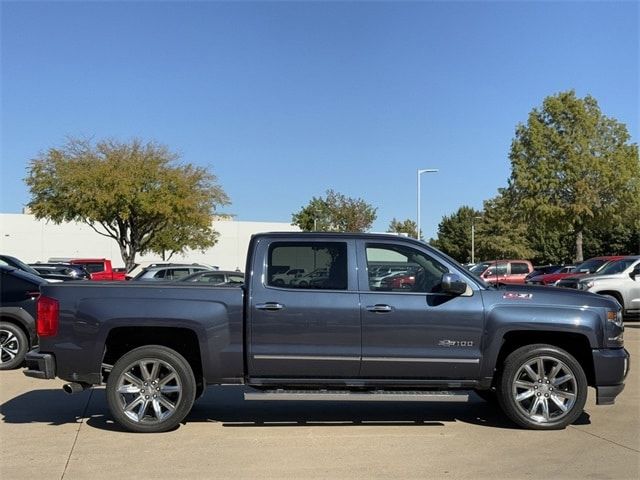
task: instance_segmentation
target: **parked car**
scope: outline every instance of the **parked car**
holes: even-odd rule
[[[173,266],[155,267],[144,269],[135,277],[131,281],[175,281],[199,272],[208,271],[213,271],[210,267],[191,265],[180,266],[172,265]]]
[[[582,290],[600,294],[612,298],[622,306],[624,314],[630,316],[640,315],[640,256],[630,256],[611,262],[595,274],[564,278],[557,282],[557,286]]]
[[[559,272],[532,277],[525,283],[532,285],[555,285],[558,281],[568,277],[573,277],[596,273],[610,262],[623,258],[624,256],[617,255],[619,256],[603,256],[591,258],[576,266],[572,272]]]
[[[40,294],[40,286],[48,283],[45,279],[14,267],[1,265],[0,270],[0,370],[6,370],[20,367],[23,363],[26,353],[37,341],[35,320],[37,308],[36,300]]]
[[[416,275],[408,272],[400,272],[391,275],[382,279],[380,286],[380,290],[404,290],[411,289],[415,284],[416,279]]]
[[[548,265],[544,266],[534,266],[534,270],[525,277],[525,281],[535,276],[546,274],[559,272],[563,267],[562,265]]]
[[[184,282],[205,283],[211,285],[242,285],[244,282],[244,275],[242,272],[232,271],[225,271],[217,270],[215,271],[201,271],[179,279],[180,282]]]
[[[135,278],[141,272],[145,269],[160,267],[185,266],[200,266],[205,267],[211,270],[217,270],[220,268],[218,266],[214,266],[202,263],[185,263],[177,262],[155,261],[141,261],[143,262],[136,263],[133,268],[126,273],[126,279],[129,280]]]
[[[372,288],[380,288],[385,280],[398,274],[407,274],[412,272],[416,270],[416,267],[412,265],[406,265],[404,266],[392,266],[380,267],[373,269],[369,269],[369,286]]]
[[[289,286],[297,288],[304,288],[309,286],[313,283],[315,287],[318,287],[320,283],[328,278],[328,269],[324,268],[318,268],[306,274],[291,280]]]
[[[528,274],[533,271],[533,267],[530,261],[526,260],[514,260],[507,259],[503,260],[495,260],[480,263],[470,269],[471,272],[483,279],[487,283],[499,285],[512,284],[521,284],[525,283],[525,279]]]
[[[306,274],[306,270],[303,268],[295,268],[293,269],[288,269],[287,272],[274,274],[271,281],[276,285],[287,285],[291,284],[291,281],[302,276]]]
[[[589,386],[595,387],[596,404],[612,404],[623,390],[630,360],[622,334],[624,327],[619,304],[606,297],[576,290],[513,285],[498,289],[477,278],[452,259],[421,241],[392,235],[285,232],[253,235],[247,257],[245,288],[177,288],[173,285],[96,285],[91,282],[43,285],[38,305],[39,347],[27,353],[27,376],[46,379],[58,377],[68,382],[63,388],[70,394],[106,382],[105,398],[113,419],[128,431],[159,432],[175,428],[188,415],[196,398],[203,394],[207,385],[245,384],[245,400],[388,401],[467,402],[472,390],[496,395],[505,414],[523,429],[552,430],[566,427],[582,415]],[[414,287],[410,293],[374,290],[368,286],[368,259],[384,255],[420,266]],[[327,279],[321,289],[277,287],[266,273],[284,265],[297,268],[324,267]]]
[[[42,275],[47,274],[63,275],[71,280],[90,280],[90,274],[83,266],[69,263],[35,263],[28,265]]]
[[[125,273],[122,271],[118,272],[113,269],[111,261],[109,259],[101,258],[76,258],[69,260],[69,263],[82,266],[89,272],[91,281],[125,281]]]
[[[32,275],[38,276],[50,282],[58,282],[65,281],[70,278],[65,275],[57,273],[41,273],[19,259],[15,257],[7,255],[0,255],[0,265],[9,266],[15,268],[28,273]]]

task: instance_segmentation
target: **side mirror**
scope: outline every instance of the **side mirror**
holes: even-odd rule
[[[441,284],[441,291],[444,293],[454,295],[461,295],[465,293],[467,289],[467,284],[458,274],[454,273],[446,273],[442,275]]]
[[[640,264],[637,264],[634,268],[630,274],[630,277],[634,279],[635,281],[636,277],[640,276]]]

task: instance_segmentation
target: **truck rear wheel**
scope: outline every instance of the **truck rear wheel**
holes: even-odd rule
[[[149,345],[132,350],[120,358],[115,364],[107,380],[106,392],[109,408],[115,420],[129,431],[150,433],[167,431],[177,426],[190,411],[195,400],[196,384],[193,372],[189,364],[182,355],[167,347],[156,345]]]
[[[518,348],[507,357],[497,385],[498,400],[503,411],[517,424],[525,428],[543,430],[562,429],[576,420],[582,412],[586,401],[588,387],[585,373],[574,357],[564,350],[551,345],[537,344]]]

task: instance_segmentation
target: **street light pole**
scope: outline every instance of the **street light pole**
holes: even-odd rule
[[[436,173],[440,170],[436,169],[418,169],[417,172],[417,229],[416,238],[420,240],[421,210],[421,185],[420,178],[421,174],[426,173]]]

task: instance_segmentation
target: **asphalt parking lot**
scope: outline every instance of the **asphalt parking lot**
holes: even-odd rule
[[[194,407],[185,424],[168,433],[144,435],[123,432],[110,420],[103,389],[95,389],[71,397],[62,392],[62,382],[29,379],[19,371],[0,372],[0,395],[2,423],[0,427],[0,476],[4,479],[60,479],[143,478],[148,479],[279,478],[452,478],[559,478],[640,479],[640,388],[639,383],[640,323],[627,324],[626,347],[632,353],[631,371],[626,388],[614,407],[595,407],[595,395],[591,390],[584,415],[565,431],[543,432],[518,430],[507,421],[498,409],[474,397],[470,404],[371,403],[243,402],[241,388],[212,388]]]

